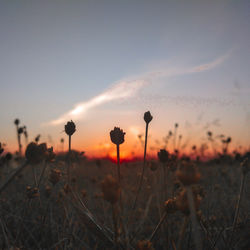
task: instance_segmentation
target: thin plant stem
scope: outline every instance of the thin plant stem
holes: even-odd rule
[[[116,249],[118,249],[118,228],[117,217],[115,204],[112,204],[112,216],[113,220],[114,232],[114,240]]]
[[[177,250],[181,250],[183,243],[184,237],[188,222],[189,217],[187,216],[185,216],[183,220],[183,221],[180,231],[178,241]]]
[[[177,127],[175,126],[174,134],[173,143],[173,151],[177,150],[176,149],[176,141],[177,131]]]
[[[192,228],[196,250],[202,250],[202,246],[201,237],[199,230],[199,226],[198,221],[196,215],[194,203],[194,200],[193,193],[190,186],[187,186],[186,188],[188,201],[189,205],[191,221],[192,221]]]
[[[166,183],[167,171],[166,167],[167,168],[165,164],[164,163],[162,164],[163,168],[163,184],[162,182],[163,188],[163,200],[165,201],[167,198],[167,190]]]
[[[117,146],[117,168],[118,180],[119,186],[121,184],[121,180],[120,167],[120,153],[119,144],[115,145]]]
[[[36,174],[35,167],[32,163],[32,170],[34,182],[34,186],[37,187],[38,185]]]
[[[242,199],[245,182],[246,176],[245,174],[242,174],[240,189],[239,196],[237,202],[234,218],[232,229],[232,232],[230,242],[231,243],[233,239],[234,233],[238,219],[239,214],[240,204]]]
[[[38,181],[37,188],[39,188],[41,182],[45,172],[47,166],[47,162],[45,161],[43,169]]]
[[[68,181],[68,185],[70,185],[71,174],[70,170],[71,164],[71,135],[69,135],[69,141],[68,156],[68,166],[67,171]]]
[[[19,150],[19,156],[23,155],[22,154],[22,151],[21,138],[20,134],[18,132],[18,136]]]
[[[165,212],[162,216],[159,222],[153,231],[150,237],[149,236],[149,241],[152,241],[160,227],[164,221],[167,217],[167,213]]]
[[[143,164],[142,173],[140,179],[139,185],[137,190],[135,199],[133,207],[133,211],[136,207],[136,205],[138,198],[139,193],[141,189],[144,175],[145,171],[146,161],[146,156],[147,146],[148,130],[148,123],[146,123],[145,139],[144,152]]]

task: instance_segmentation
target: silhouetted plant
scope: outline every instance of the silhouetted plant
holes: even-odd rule
[[[145,143],[144,150],[143,165],[142,172],[139,183],[138,189],[136,193],[135,200],[133,207],[133,211],[135,209],[139,193],[140,193],[141,188],[143,180],[146,164],[146,160],[147,146],[148,132],[148,128],[149,124],[152,120],[153,118],[150,112],[151,111],[148,111],[144,113],[144,120],[146,124],[145,135]]]
[[[68,156],[68,165],[67,170],[68,182],[68,186],[70,186],[71,175],[70,171],[71,165],[71,136],[75,133],[76,129],[75,123],[72,120],[68,122],[67,123],[65,126],[65,133],[68,135],[69,139]]]
[[[114,127],[114,130],[111,130],[110,133],[110,137],[112,142],[116,145],[117,153],[117,165],[118,181],[119,185],[121,184],[121,180],[120,167],[120,150],[119,146],[124,142],[124,138],[125,132],[123,132],[123,130],[117,127]]]
[[[20,157],[22,153],[21,137],[22,132],[23,134],[23,128],[19,127],[20,121],[19,119],[15,119],[14,122],[14,123],[16,126],[17,135],[18,145],[18,151]]]

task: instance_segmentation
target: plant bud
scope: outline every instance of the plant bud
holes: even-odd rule
[[[144,120],[147,124],[150,123],[153,118],[150,112],[151,111],[148,111],[144,113]]]
[[[110,137],[112,142],[117,145],[122,144],[124,142],[124,138],[125,132],[123,132],[123,130],[117,127],[114,127],[114,130],[111,130],[110,133]]]
[[[67,135],[71,136],[75,133],[76,129],[75,123],[71,120],[72,121],[67,122],[67,124],[65,126],[65,131]]]
[[[19,119],[15,119],[14,122],[15,125],[18,126],[20,122],[20,120]]]
[[[18,134],[22,134],[24,130],[23,131],[23,127],[19,127],[21,128],[18,128]]]

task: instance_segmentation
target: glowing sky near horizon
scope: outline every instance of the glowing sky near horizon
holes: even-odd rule
[[[71,118],[76,122],[77,131],[73,138],[73,147],[92,155],[106,154],[113,149],[109,137],[109,131],[115,126],[119,126],[126,131],[126,141],[122,147],[127,153],[143,151],[137,136],[144,133],[143,112],[150,110],[154,118],[150,127],[150,141],[152,147],[160,147],[164,136],[173,129],[174,123],[179,122],[179,131],[183,136],[182,144],[191,145],[206,142],[206,131],[210,130],[217,134],[231,135],[235,147],[242,145],[249,148],[250,134],[250,81],[250,34],[249,1],[205,1],[149,1],[145,0],[117,1],[58,1],[54,0],[34,1],[15,1],[1,0],[0,5],[0,103],[1,107],[0,118],[0,142],[4,142],[10,150],[16,150],[16,136],[13,121],[17,116],[28,129],[30,139],[34,139],[37,134],[41,134],[41,141],[45,141],[59,150],[61,137],[67,138],[63,132],[65,122]]]

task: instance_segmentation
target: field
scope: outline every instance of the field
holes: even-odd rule
[[[68,153],[54,155],[51,149],[47,149],[45,144],[31,143],[26,150],[26,157],[14,156],[2,152],[1,163],[1,208],[0,249],[219,249],[250,249],[250,191],[248,170],[249,166],[247,161],[241,163],[248,155],[233,157],[226,154],[209,161],[192,160],[187,157],[179,157],[169,154],[165,155],[166,151],[162,150],[159,159],[148,159],[137,161],[120,163],[121,177],[117,171],[118,167],[116,163],[105,159],[88,159],[81,153],[70,149]],[[135,200],[138,194],[136,205]]]

